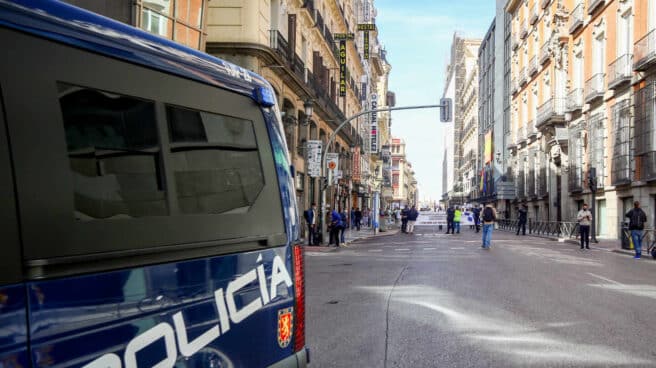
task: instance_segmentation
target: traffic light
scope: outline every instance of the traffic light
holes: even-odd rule
[[[447,123],[452,121],[452,99],[450,98],[441,98],[440,101],[440,121],[443,122]]]

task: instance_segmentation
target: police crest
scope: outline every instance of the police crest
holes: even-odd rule
[[[277,335],[278,339],[278,343],[281,348],[286,348],[290,344],[292,335],[293,323],[293,307],[289,307],[278,311],[278,331]]]

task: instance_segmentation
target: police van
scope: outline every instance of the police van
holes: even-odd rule
[[[274,90],[262,77],[227,62],[67,4],[48,0],[0,0],[0,148],[0,223],[3,255],[0,259],[0,367],[84,367],[88,368],[181,367],[305,367],[309,360],[305,340],[303,252],[294,242],[298,237],[298,220],[289,161]]]

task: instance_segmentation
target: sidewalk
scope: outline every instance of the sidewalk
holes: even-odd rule
[[[353,229],[346,229],[344,234],[345,242],[340,244],[340,247],[347,247],[351,244],[360,240],[367,239],[374,237],[390,236],[399,233],[401,227],[392,226],[391,228],[388,226],[385,231],[374,234],[374,229],[369,227],[361,227],[360,231]],[[333,245],[328,246],[328,244],[322,244],[314,246],[307,245],[307,239],[303,239],[303,244],[306,251],[328,252],[337,250],[338,248]]]
[[[598,243],[590,242],[590,247],[604,250],[609,251],[631,255],[635,254],[634,250],[629,250],[621,248],[621,242],[617,239],[598,239]],[[536,237],[541,238],[549,239],[554,241],[563,242],[576,245],[580,245],[580,241],[579,238],[561,238],[553,236],[539,235],[534,235],[527,232],[526,236]],[[514,231],[508,230],[496,230],[498,231],[502,231],[509,234],[514,234]]]

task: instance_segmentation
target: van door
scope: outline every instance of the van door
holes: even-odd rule
[[[29,361],[27,347],[27,336],[25,292],[22,282],[20,252],[14,183],[4,111],[1,86],[3,81],[0,81],[0,201],[0,234],[2,241],[2,253],[0,257],[0,327],[0,367],[29,367]]]

